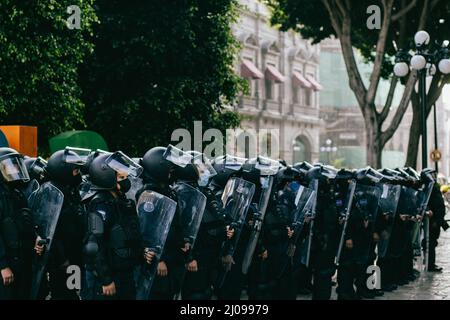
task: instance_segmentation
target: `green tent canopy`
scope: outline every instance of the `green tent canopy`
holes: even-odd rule
[[[49,139],[49,144],[51,153],[64,149],[67,146],[75,147],[93,149],[91,150],[100,149],[107,151],[109,150],[106,143],[102,136],[95,132],[91,131],[77,131],[73,130],[62,133]]]

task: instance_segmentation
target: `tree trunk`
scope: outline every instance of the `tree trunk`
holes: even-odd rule
[[[409,134],[409,140],[408,144],[407,157],[405,165],[413,168],[417,168],[417,159],[419,147],[419,143],[421,134],[421,119],[420,110],[418,110],[413,112],[413,116]],[[413,98],[411,101],[413,106],[413,110],[419,106],[414,106]]]
[[[372,167],[377,169],[382,167],[382,151],[383,147],[381,143],[381,135],[382,133],[379,127],[378,119],[375,113],[371,111],[374,110],[368,106],[363,109],[366,110],[364,118],[365,119],[366,139],[366,156],[367,164]]]

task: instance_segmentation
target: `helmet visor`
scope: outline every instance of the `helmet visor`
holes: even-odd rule
[[[6,182],[19,181],[29,181],[29,176],[25,165],[23,161],[23,157],[19,154],[13,154],[0,160],[0,170]]]
[[[198,174],[199,178],[204,180],[209,179],[217,174],[216,170],[214,169],[209,160],[204,157],[202,156],[204,155],[198,155],[194,157],[192,162]]]
[[[63,161],[67,163],[78,165],[82,165],[86,164],[87,161],[90,154],[91,154],[91,150],[82,148],[66,147],[64,151],[64,154]]]
[[[257,169],[260,171],[260,175],[265,176],[273,175],[277,174],[278,171],[281,166],[280,162],[276,160],[272,160],[272,159],[259,156],[257,159],[255,166],[255,169]]]
[[[120,151],[117,151],[109,156],[105,161],[108,166],[119,174],[122,175],[135,177],[139,177],[143,170],[143,168],[138,164],[126,155]]]
[[[171,145],[169,145],[163,156],[163,158],[182,168],[186,167],[188,164],[192,162],[193,156]]]
[[[36,175],[40,175],[43,174],[45,168],[48,162],[41,157],[38,157],[32,164],[30,168],[30,170],[34,172]]]

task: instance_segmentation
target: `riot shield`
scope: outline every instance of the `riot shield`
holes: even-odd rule
[[[185,183],[179,183],[174,186],[174,190],[177,194],[178,206],[181,217],[183,232],[183,236],[184,242],[190,244],[190,248],[192,251],[196,238],[202,219],[205,207],[206,207],[206,196],[197,189]]]
[[[308,213],[308,216],[304,216],[310,220],[309,225],[309,232],[306,246],[306,250],[305,259],[304,263],[306,267],[309,267],[311,248],[314,235],[314,223],[316,216],[316,210],[317,200],[319,188],[319,182],[316,178],[310,182],[309,187],[310,189],[314,190],[315,198],[311,209]]]
[[[128,178],[130,180],[131,186],[129,190],[126,194],[126,197],[131,200],[136,201],[136,194],[139,190],[143,188],[143,181],[142,179],[138,177],[134,177],[130,175]]]
[[[354,194],[354,206],[359,212],[362,216],[361,218],[370,222],[374,222],[376,218],[378,211],[378,204],[380,196],[380,189],[375,186],[364,185],[357,183]]]
[[[64,200],[64,196],[62,192],[50,182],[46,182],[34,193],[31,209],[33,217],[33,222],[35,226],[37,234],[40,239],[38,243],[45,246],[44,253],[40,256],[36,256],[33,262],[32,271],[32,276],[31,299],[37,299],[42,278],[44,275],[52,245],[53,238],[63,204]]]
[[[351,213],[354,196],[357,185],[353,179],[349,184],[344,204],[343,205],[343,211],[339,213],[340,217],[340,221],[342,225],[340,240],[335,258],[335,263],[338,267],[340,259],[347,229],[348,221]]]
[[[242,264],[242,273],[247,274],[249,268],[251,263],[252,259],[258,240],[271,195],[274,182],[275,176],[271,175],[270,176],[260,177],[265,180],[261,188],[261,193],[258,204],[257,211],[253,216],[253,224],[251,233]]]
[[[252,183],[240,178],[234,177],[229,179],[221,197],[222,201],[223,207],[233,221],[229,228],[234,229],[234,234],[232,238],[224,242],[222,246],[222,258],[224,267],[223,272],[219,275],[217,284],[218,288],[222,287],[224,281],[233,264],[233,258],[240,236],[241,232],[246,220],[246,216],[255,191],[255,185]]]
[[[141,300],[149,300],[150,293],[155,276],[158,264],[164,249],[165,244],[176,209],[176,202],[165,196],[153,191],[144,191],[140,196],[137,205],[137,209],[139,220],[141,233],[145,250],[156,253],[151,264],[144,262],[141,266],[139,272],[136,293],[136,299]]]
[[[284,273],[290,262],[293,266],[293,258],[296,252],[297,247],[297,243],[302,233],[305,222],[305,217],[310,216],[314,206],[315,206],[316,196],[315,191],[309,188],[302,186],[300,186],[296,195],[295,200],[295,206],[296,206],[292,215],[291,229],[293,230],[293,237],[289,240],[286,251],[286,255],[284,256],[284,260],[281,264],[281,269],[278,277],[280,278]]]
[[[401,190],[401,186],[399,185],[383,184],[379,186],[381,193],[379,200],[380,213],[388,219],[388,222],[385,228],[380,235],[380,239],[377,245],[378,255],[383,258],[386,255],[390,240],[397,211],[397,207],[399,202]]]
[[[34,198],[34,194],[39,188],[39,182],[35,179],[33,179],[27,183],[24,186],[21,190],[27,200],[29,208],[30,206],[31,208],[32,200],[33,196]]]
[[[420,192],[419,190],[412,188],[404,186],[402,186],[397,211],[399,215],[413,216],[417,213],[418,203]]]
[[[434,182],[429,182],[431,183],[424,184],[420,191],[418,195],[417,204],[417,214],[421,216],[423,218],[425,214],[431,195],[434,186]]]

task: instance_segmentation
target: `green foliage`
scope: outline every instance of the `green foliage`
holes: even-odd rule
[[[94,28],[96,50],[82,69],[81,78],[84,100],[87,105],[85,118],[88,128],[96,131],[105,137],[111,149],[120,149],[133,155],[142,155],[148,148],[158,145],[167,145],[170,141],[172,131],[177,128],[193,129],[193,121],[203,121],[203,130],[213,127],[223,129],[237,126],[240,122],[239,115],[223,107],[234,102],[239,91],[243,89],[243,83],[234,72],[232,67],[238,48],[237,43],[231,32],[231,24],[236,18],[236,0],[173,0],[159,1],[155,0],[139,1],[97,0],[94,5],[101,24]]]
[[[92,7],[93,0],[42,0],[32,1],[10,0],[1,0],[0,5],[0,123],[5,124],[17,124],[38,126],[40,147],[46,151],[48,147],[47,140],[51,136],[74,127],[83,125],[83,113],[84,105],[81,99],[81,91],[78,85],[78,68],[88,54],[92,51],[93,47],[89,39],[92,35],[92,26],[96,23],[97,19]],[[69,15],[66,10],[69,5],[78,5],[81,10],[81,30],[70,30],[65,23]]]

